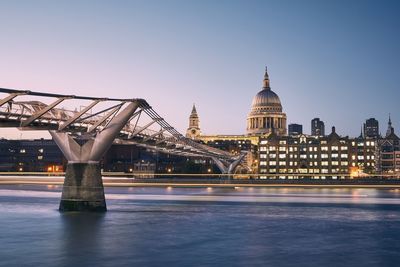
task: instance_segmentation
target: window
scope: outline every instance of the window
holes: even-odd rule
[[[281,140],[280,142],[279,140],[279,144],[284,144],[282,145],[286,144],[286,141],[285,140]]]
[[[342,161],[341,164],[341,166],[348,166],[348,162],[346,161]]]
[[[276,151],[276,147],[274,146],[270,146],[269,149],[271,151]]]
[[[276,166],[276,161],[270,161],[269,164],[271,166]]]
[[[328,158],[328,154],[321,154],[321,158],[324,159]]]
[[[26,153],[26,150],[24,149],[20,149],[20,153]]]
[[[266,147],[261,146],[260,149],[260,151],[267,151]]]
[[[285,166],[286,164],[286,162],[284,161],[280,161],[279,164],[279,166]]]
[[[321,164],[323,166],[328,166],[328,162],[326,161],[322,161]]]
[[[264,159],[268,157],[267,156],[266,154],[260,154],[260,159]]]
[[[286,151],[286,147],[281,146],[280,148],[279,146],[279,151]]]
[[[328,151],[328,147],[326,146],[322,146],[321,149],[321,151]]]
[[[276,154],[269,154],[269,158],[276,158]]]
[[[338,151],[339,149],[339,147],[337,146],[332,146],[331,149],[333,151]]]
[[[279,158],[282,159],[286,158],[286,154],[279,154]]]
[[[341,158],[346,159],[348,158],[348,155],[346,154],[341,154]]]
[[[332,165],[334,166],[338,166],[339,164],[339,162],[337,161],[332,161]]]

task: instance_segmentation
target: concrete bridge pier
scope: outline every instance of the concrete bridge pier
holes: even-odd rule
[[[68,161],[63,188],[59,209],[61,211],[91,211],[104,212],[107,210],[101,173],[100,161],[105,152],[110,148],[115,138],[131,117],[139,105],[138,101],[130,102],[127,107],[116,115],[105,128],[94,137],[82,145],[78,144],[74,138],[66,132],[56,131],[49,131],[54,140],[61,150]]]

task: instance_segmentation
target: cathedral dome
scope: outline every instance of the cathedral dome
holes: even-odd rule
[[[247,135],[261,135],[268,134],[273,132],[279,135],[286,135],[286,114],[282,112],[282,105],[278,95],[271,90],[269,78],[267,70],[266,69],[264,77],[262,90],[257,93],[252,102],[250,113],[247,119]]]
[[[269,88],[263,88],[253,99],[251,109],[253,110],[263,108],[267,108],[272,107],[270,108],[282,107],[278,95]]]
[[[256,94],[256,95],[253,99],[251,107],[251,113],[270,112],[282,112],[282,107],[281,102],[277,94],[271,90],[269,82],[269,77],[266,69],[265,73],[262,90]]]

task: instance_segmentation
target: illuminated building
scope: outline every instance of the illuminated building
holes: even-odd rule
[[[324,137],[302,135],[294,136],[283,136],[271,135],[260,139],[259,152],[259,166],[260,178],[301,178],[324,179],[329,178],[338,179],[353,176],[359,176],[365,174],[376,174],[376,169],[378,142],[374,139],[369,137],[365,138],[362,136],[355,138],[342,137],[337,134],[334,127],[332,127],[332,133]]]

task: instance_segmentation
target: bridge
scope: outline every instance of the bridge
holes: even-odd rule
[[[113,143],[126,144],[133,144],[165,153],[189,157],[205,158],[212,159],[223,173],[232,174],[246,154],[236,156],[224,151],[201,144],[185,137],[174,128],[149,105],[146,100],[137,98],[127,99],[93,97],[83,96],[55,94],[25,90],[20,90],[0,88],[0,127],[14,127],[20,130],[47,130],[68,161],[66,170],[59,211],[107,211],[100,166],[100,160]]]

